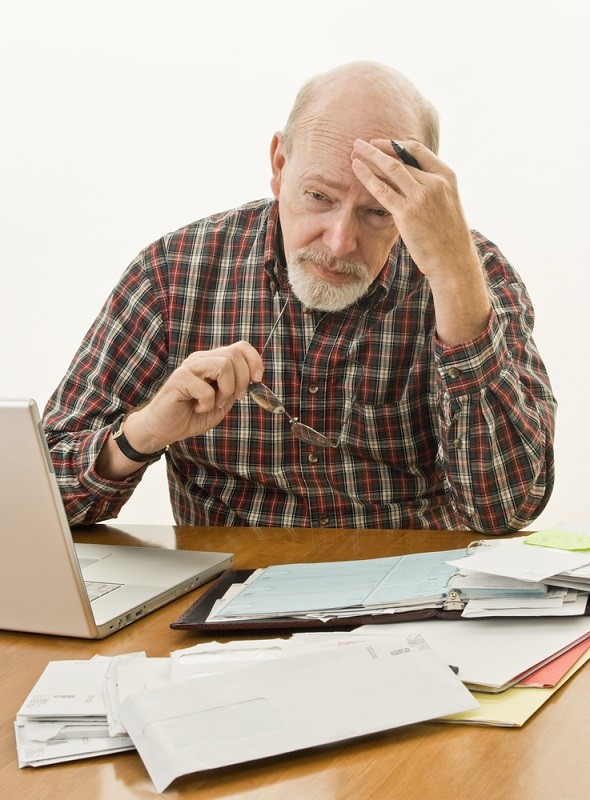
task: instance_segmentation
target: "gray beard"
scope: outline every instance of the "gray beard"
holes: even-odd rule
[[[334,258],[312,250],[300,249],[291,255],[287,264],[288,278],[294,293],[301,303],[308,308],[331,312],[343,310],[354,303],[366,294],[372,283],[372,279],[365,264],[361,262]],[[321,280],[310,275],[302,264],[303,261],[309,261],[318,265],[335,266],[344,274],[353,275],[355,279],[343,285],[335,285]]]

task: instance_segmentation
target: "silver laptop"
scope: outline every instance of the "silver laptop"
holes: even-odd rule
[[[0,399],[0,629],[88,638],[103,638],[159,607],[213,578],[233,564],[233,555],[228,553],[167,550],[157,548],[73,543],[36,404],[32,399],[12,400]]]

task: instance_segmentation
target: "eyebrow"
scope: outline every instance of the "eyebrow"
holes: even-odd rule
[[[317,173],[301,175],[301,183],[310,182],[315,182],[320,183],[330,188],[341,191],[347,191],[350,187],[344,184],[329,179]]]

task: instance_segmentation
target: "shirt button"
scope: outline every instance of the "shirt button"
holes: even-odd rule
[[[308,314],[312,312],[312,309],[304,306],[303,308],[302,306],[302,310],[304,314]]]
[[[319,522],[320,526],[324,527],[328,525],[329,521],[329,518],[326,516],[322,516],[319,518]]]
[[[317,463],[319,459],[318,458],[317,454],[313,453],[310,453],[308,456],[308,461],[311,463]]]
[[[452,379],[457,379],[460,375],[460,370],[454,367],[450,367],[447,372],[447,376]]]
[[[271,292],[273,295],[276,294],[277,290],[277,286],[275,282],[271,280],[270,284],[270,288]]]
[[[462,445],[462,440],[458,438],[457,438],[453,440],[453,446],[457,449],[461,449]]]
[[[316,384],[311,384],[308,388],[308,392],[311,394],[316,394],[319,390],[319,386]]]

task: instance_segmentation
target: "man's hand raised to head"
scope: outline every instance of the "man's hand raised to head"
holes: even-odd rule
[[[486,329],[491,307],[483,270],[462,209],[455,173],[424,145],[415,141],[399,142],[417,161],[421,168],[406,165],[395,152],[391,140],[377,138],[370,143],[356,139],[351,156],[353,170],[357,178],[382,206],[390,212],[402,239],[416,265],[429,281],[435,305],[438,337],[446,344],[452,346],[474,339]]]

